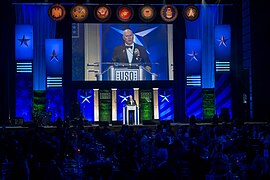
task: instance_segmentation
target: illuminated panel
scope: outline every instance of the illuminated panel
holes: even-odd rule
[[[23,25],[17,24],[15,27],[15,54],[16,60],[32,60],[33,58],[33,26],[31,25]]]
[[[32,73],[32,62],[17,62],[16,65],[16,72],[19,73]]]
[[[46,67],[47,75],[62,75],[63,73],[63,39],[46,39],[45,46]]]
[[[199,39],[186,39],[185,42],[185,60],[186,78],[186,85],[189,86],[201,86],[201,40]]]
[[[62,87],[62,77],[52,77],[48,76],[47,79],[47,88],[58,88]]]
[[[118,120],[123,120],[123,107],[127,106],[126,105],[127,100],[128,100],[130,95],[132,95],[134,98],[134,94],[133,89],[117,89],[117,116]]]
[[[216,25],[215,28],[215,54],[216,68],[216,72],[230,72],[231,51],[231,26],[226,24],[222,25]]]
[[[186,78],[187,83],[186,81],[187,86],[199,86],[200,88],[201,84],[201,75],[196,75],[192,76],[188,76],[186,77],[187,79]]]
[[[159,89],[158,101],[159,103],[159,119],[162,120],[173,120],[174,118],[174,98],[173,89]]]
[[[94,122],[94,90],[92,89],[78,89],[77,94],[77,102],[79,102],[80,106],[80,110],[83,115],[84,116],[86,120],[93,122]]]
[[[229,72],[230,70],[230,62],[216,62],[216,71],[219,72]]]
[[[17,73],[16,78],[16,117],[21,117],[23,118],[25,122],[33,120],[32,119],[32,113],[33,95],[33,83],[32,81],[33,77],[32,73]]]

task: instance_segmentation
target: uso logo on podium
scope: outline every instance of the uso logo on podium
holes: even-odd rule
[[[127,69],[123,70],[115,70],[115,80],[118,81],[137,81],[138,79],[138,72],[139,74],[138,70],[134,69]]]

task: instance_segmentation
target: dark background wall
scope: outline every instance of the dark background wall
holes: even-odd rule
[[[265,5],[266,1],[256,1],[250,0],[251,20],[251,49],[251,53],[253,72],[253,91],[254,117],[256,121],[269,121],[270,117],[270,78],[270,46],[269,42],[270,42],[269,34],[270,30],[269,25],[270,25],[269,14],[269,6]]]

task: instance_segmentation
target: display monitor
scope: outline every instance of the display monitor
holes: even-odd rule
[[[72,81],[145,81],[174,80],[173,73],[173,24],[130,24],[124,23],[120,24],[98,23],[72,23]],[[124,41],[123,34],[126,29],[132,30],[133,36],[134,46],[130,47],[124,46]]]

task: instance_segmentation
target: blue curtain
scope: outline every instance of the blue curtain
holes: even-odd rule
[[[56,26],[56,22],[50,19],[48,15],[48,10],[50,7],[50,5],[15,5],[16,19],[16,24],[29,24],[33,25],[33,41],[34,45],[33,52],[33,90],[46,90],[46,69],[45,48],[45,39],[50,38],[55,38]]]
[[[215,27],[216,24],[222,24],[223,14],[223,6],[221,5],[211,5],[203,4],[199,7],[200,11],[200,15],[198,19],[194,21],[187,21],[187,19],[185,23],[186,25],[186,34],[188,39],[201,39],[202,45],[202,88],[214,88],[215,86],[215,64],[214,49],[215,41],[214,37]]]

